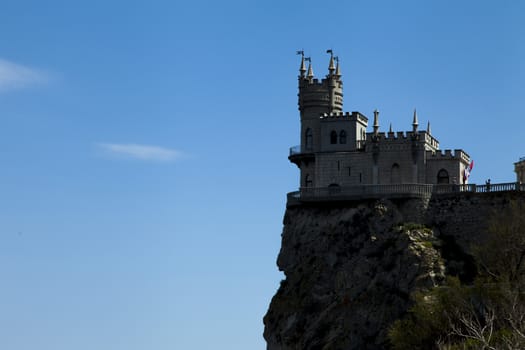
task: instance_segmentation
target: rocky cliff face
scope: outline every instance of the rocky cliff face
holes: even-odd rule
[[[264,320],[265,326],[264,334],[268,350],[315,349],[323,350],[372,349],[389,349],[386,338],[389,326],[409,309],[414,293],[441,283],[446,274],[455,275],[467,283],[476,273],[476,267],[470,254],[471,248],[484,242],[490,217],[495,213],[506,210],[513,201],[525,202],[525,192],[492,193],[451,195],[435,197],[428,201],[406,199],[359,202],[305,204],[288,208],[285,215],[281,249],[277,263],[286,276],[273,299]]]
[[[288,208],[285,215],[281,249],[278,259],[278,265],[286,277],[273,299],[264,320],[265,326],[264,334],[268,350],[315,349],[382,349],[386,347],[386,337],[389,326],[406,311],[410,304],[410,294],[419,289],[433,286],[441,282],[445,275],[445,263],[439,251],[440,243],[432,230],[416,224],[407,224],[405,217],[397,206],[386,200],[352,205],[324,206],[301,206]]]

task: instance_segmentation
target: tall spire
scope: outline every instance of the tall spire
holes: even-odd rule
[[[300,72],[300,76],[301,78],[305,76],[306,68],[305,63],[304,50],[299,50],[301,51],[297,51],[297,55],[301,55],[301,63],[299,71]]]
[[[378,133],[379,125],[378,120],[379,116],[379,112],[376,108],[374,111],[374,120],[373,129],[374,135],[377,135]]]
[[[393,133],[392,124],[391,122],[389,128],[389,133]]]
[[[430,136],[431,132],[430,121],[428,121],[427,126],[427,132]]]
[[[329,68],[329,74],[332,75],[334,74],[335,68],[334,61],[333,50],[329,49],[326,52],[330,54],[330,60],[328,70]]]
[[[416,133],[418,128],[418,121],[416,109],[414,109],[413,122],[412,124],[413,128],[413,132]]]
[[[337,63],[336,66],[336,70],[335,75],[338,79],[339,78],[341,77],[341,73],[340,69],[339,60],[338,56],[335,56],[334,59]]]
[[[310,79],[312,79],[314,76],[311,62],[311,58],[309,57],[305,57],[304,60],[309,62],[307,77]]]

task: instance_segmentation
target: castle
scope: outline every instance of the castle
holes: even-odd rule
[[[416,111],[414,111],[411,131],[404,131],[393,132],[391,128],[387,133],[379,131],[379,112],[374,110],[373,131],[367,132],[368,118],[360,112],[343,113],[343,83],[338,59],[331,50],[326,50],[330,55],[327,76],[321,80],[314,77],[311,60],[300,50],[301,58],[298,80],[298,102],[301,124],[301,144],[290,149],[289,160],[300,168],[300,187],[302,193],[311,189],[327,188],[332,190],[367,185],[428,184],[465,184],[468,179],[470,156],[461,149],[440,151],[438,140],[431,134],[430,122],[425,130],[420,130]]]

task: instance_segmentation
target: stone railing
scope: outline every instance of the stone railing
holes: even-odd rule
[[[290,146],[289,155],[291,156],[296,154],[300,154],[301,152],[301,146],[299,145],[291,147]]]
[[[518,191],[525,191],[525,184],[515,183],[503,183],[499,184],[492,184],[480,185],[472,184],[464,185],[444,184],[440,185],[428,184],[400,184],[378,185],[361,185],[341,187],[337,186],[331,187],[304,187],[297,191],[288,193],[288,202],[319,201],[367,199],[382,198],[429,198],[433,195],[460,193],[480,193],[495,192]]]
[[[492,184],[480,185],[476,185],[475,192],[496,192],[517,191],[525,191],[525,184],[521,184],[516,182],[517,183],[510,183]]]

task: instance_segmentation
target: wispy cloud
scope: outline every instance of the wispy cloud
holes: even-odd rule
[[[42,71],[18,64],[5,60],[0,58],[0,92],[5,91],[27,87],[32,85],[45,83],[50,79],[49,74]]]
[[[172,162],[178,160],[183,156],[183,152],[173,149],[156,146],[136,144],[125,144],[103,143],[97,143],[98,147],[103,150],[106,154],[147,161],[168,162]]]

